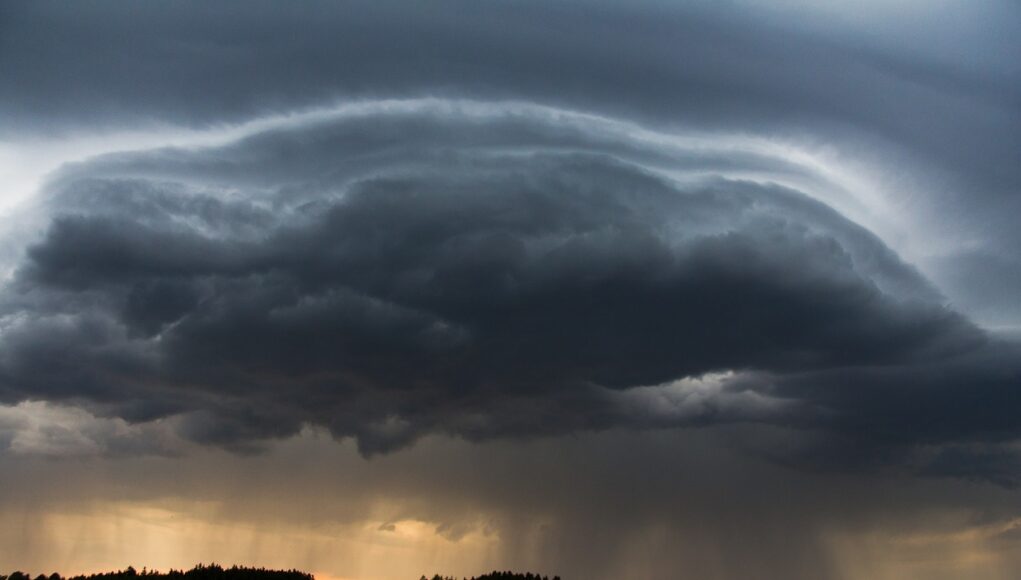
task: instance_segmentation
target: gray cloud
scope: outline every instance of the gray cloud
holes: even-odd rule
[[[1018,326],[1013,287],[1001,282],[1018,278],[1021,269],[1002,252],[1021,243],[1011,219],[1017,212],[1021,71],[1013,58],[1019,11],[1014,2],[946,3],[931,11],[897,5],[870,5],[850,16],[835,8],[771,9],[767,3],[633,3],[626,7],[595,2],[517,2],[483,7],[471,2],[447,1],[426,7],[400,4],[341,6],[309,1],[300,12],[261,2],[213,7],[199,3],[125,11],[113,1],[69,7],[44,2],[4,7],[0,20],[0,75],[9,80],[0,90],[3,131],[13,139],[167,124],[204,127],[341,100],[433,96],[485,99],[518,99],[639,119],[649,124],[797,136],[867,157],[889,172],[907,211],[946,238],[965,241],[942,248],[922,247],[926,269],[960,307],[989,327]]]
[[[872,234],[803,192],[768,182],[734,179],[750,171],[821,190],[836,188],[808,166],[705,138],[696,145],[665,145],[617,124],[525,105],[413,101],[374,105],[284,125],[216,148],[159,150],[108,156],[63,170],[49,185],[49,228],[27,251],[6,294],[1,386],[5,400],[83,400],[133,422],[178,415],[177,432],[191,440],[247,449],[264,439],[292,435],[307,423],[325,426],[338,437],[355,437],[364,453],[391,450],[434,431],[478,440],[626,426],[639,428],[744,421],[792,424],[860,442],[862,456],[872,463],[922,444],[1007,440],[1016,436],[1010,392],[1018,383],[1013,346],[998,343],[950,308],[930,283]],[[732,371],[707,393],[681,380]],[[613,392],[643,387],[627,397]]]
[[[858,2],[853,7],[804,1],[552,2],[276,3],[0,4],[0,240],[0,568],[74,572],[127,565],[180,566],[212,560],[308,569],[336,577],[397,577],[528,567],[570,578],[701,578],[1001,580],[1017,569],[1021,349],[1019,157],[1021,153],[1021,14],[1016,1]]]

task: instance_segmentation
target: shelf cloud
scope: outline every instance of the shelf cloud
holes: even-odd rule
[[[472,576],[491,558],[510,568],[523,561],[568,578],[676,578],[680,568],[709,579],[1006,579],[1017,566],[1017,487],[1021,482],[1021,229],[1019,6],[1011,1],[870,2],[847,8],[812,2],[586,2],[254,3],[37,3],[0,6],[0,433],[0,469],[12,477],[0,493],[1,567],[42,566],[52,545],[69,573],[125,564],[128,542],[158,566],[190,567],[182,558],[245,558],[261,565],[308,566],[328,578],[396,578],[436,572]],[[306,549],[263,530],[250,543],[218,534],[254,524],[309,539]],[[347,563],[371,545],[381,563],[339,564],[330,544],[343,535]],[[398,551],[416,566],[450,566],[450,571],[400,568]]]
[[[818,169],[762,147],[705,134],[693,139],[640,130],[625,123],[530,104],[424,100],[364,104],[289,122],[215,146],[115,153],[69,167],[52,178],[43,196],[46,225],[18,263],[4,300],[3,389],[5,400],[85,401],[99,412],[136,422],[177,416],[176,430],[184,439],[244,448],[315,425],[356,440],[366,455],[399,448],[430,432],[477,440],[620,427],[643,428],[742,421],[800,425],[839,437],[865,429],[877,455],[922,442],[944,445],[1015,437],[1009,394],[1019,378],[1016,347],[993,338],[949,306],[933,284],[873,234],[819,200],[836,188]],[[639,392],[688,396],[685,385],[713,373],[727,373],[695,413],[661,414],[627,403]]]

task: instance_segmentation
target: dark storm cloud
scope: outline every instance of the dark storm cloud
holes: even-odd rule
[[[261,440],[294,434],[306,423],[326,426],[336,437],[354,437],[367,454],[394,449],[434,431],[474,439],[530,436],[615,427],[640,428],[750,421],[790,425],[823,433],[829,445],[851,436],[871,462],[927,444],[1004,441],[1016,437],[1014,390],[1019,382],[1014,346],[1000,345],[950,308],[928,282],[871,233],[796,189],[724,177],[750,169],[828,187],[813,170],[770,154],[717,146],[667,146],[602,121],[530,106],[418,101],[382,103],[299,121],[213,148],[158,150],[109,156],[68,168],[52,180],[46,202],[51,222],[39,241],[30,246],[4,299],[0,392],[7,402],[35,399],[76,401],[135,422],[176,415],[176,433],[195,441],[249,450]],[[708,169],[712,175],[676,175]]]
[[[800,441],[779,446],[753,445],[751,449],[781,462],[820,469],[857,470],[894,466],[931,475],[948,475],[990,480],[1011,487],[1021,483],[1016,470],[1018,455],[1013,443],[1018,439],[1016,412],[1019,402],[1018,387],[1021,383],[1021,350],[1016,343],[988,345],[969,354],[916,364],[897,364],[818,371],[758,378],[764,391],[783,398],[794,398],[818,412],[789,415],[785,425],[801,428],[809,435]]]
[[[270,3],[0,3],[0,183],[0,208],[40,187],[26,207],[5,210],[0,260],[0,567],[76,573],[107,561],[178,567],[215,559],[304,566],[333,577],[479,573],[466,567],[397,574],[384,567],[428,551],[430,562],[536,569],[575,578],[730,578],[799,579],[1004,577],[1017,568],[1018,488],[1021,483],[1021,228],[1021,171],[1021,13],[1016,2],[758,2],[482,2]]]
[[[936,274],[955,302],[990,326],[1019,325],[1014,287],[1000,282],[1021,277],[1021,267],[1001,250],[1021,244],[1012,219],[1017,213],[1018,158],[1021,154],[1021,68],[1017,66],[1018,6],[1011,2],[984,2],[979,8],[940,4],[939,9],[898,12],[898,4],[877,3],[854,11],[854,17],[812,20],[796,9],[775,11],[753,3],[669,3],[531,2],[485,3],[445,1],[428,3],[302,3],[301,10],[266,2],[134,6],[104,1],[72,6],[47,2],[7,4],[0,11],[0,130],[12,136],[69,133],[166,123],[199,127],[241,121],[270,112],[287,112],[340,99],[423,96],[527,100],[636,118],[655,124],[804,136],[872,154],[894,166],[916,163],[931,180],[918,185],[937,208],[934,227],[951,231],[966,223],[976,246],[938,256]]]
[[[966,169],[969,179],[982,176],[984,188],[1007,194],[1018,183],[1013,161],[1018,153],[1019,70],[1010,55],[994,50],[960,50],[958,62],[919,57],[914,46],[896,52],[880,42],[849,41],[833,30],[802,30],[783,22],[771,22],[734,6],[688,2],[673,7],[642,2],[628,7],[597,3],[476,3],[447,0],[426,6],[406,3],[342,4],[307,2],[297,11],[266,2],[211,6],[201,3],[126,8],[110,1],[76,6],[42,3],[4,7],[0,72],[7,81],[0,91],[0,109],[10,130],[59,130],[82,123],[122,124],[154,119],[203,125],[243,119],[268,110],[289,110],[337,98],[422,95],[526,99],[706,126],[790,130],[843,126],[883,136],[910,150],[924,149],[940,163]],[[990,3],[985,22],[1006,28],[1019,16],[1011,3]],[[966,44],[969,39],[927,38],[928,30],[918,28],[915,42],[939,41]]]
[[[841,462],[872,464],[912,456],[930,472],[1001,472],[988,467],[1015,433],[1018,347],[985,335],[961,311],[991,326],[1017,325],[1017,201],[1021,72],[1005,38],[1016,38],[1017,6],[990,2],[952,34],[918,21],[892,35],[880,16],[869,39],[826,21],[810,25],[742,4],[612,5],[573,3],[303,4],[300,11],[265,3],[126,6],[102,2],[71,6],[37,3],[0,7],[0,130],[16,139],[159,124],[205,128],[347,100],[439,96],[438,101],[385,102],[309,115],[213,147],[164,149],[114,155],[63,168],[43,191],[45,232],[24,254],[0,304],[0,398],[68,401],[137,422],[175,415],[174,429],[193,440],[247,449],[262,439],[293,434],[307,421],[354,438],[369,452],[395,448],[436,430],[476,439],[624,426],[645,427],[751,420],[794,425],[819,437],[793,454],[816,466],[841,447]],[[666,126],[735,134],[786,135],[867,151],[882,168],[910,166],[936,213],[924,226],[968,242],[934,261],[939,290],[874,234],[824,202],[856,197],[852,191],[779,151],[724,145],[710,137],[688,144],[651,140],[606,120],[506,102],[535,102]],[[917,450],[946,444],[958,447],[933,459]],[[444,105],[449,98],[485,99],[492,105]],[[974,21],[999,35],[968,33]]]

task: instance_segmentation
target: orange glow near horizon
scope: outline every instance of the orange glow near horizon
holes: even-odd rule
[[[64,575],[107,571],[129,567],[161,570],[186,569],[200,562],[312,571],[317,580],[412,580],[437,573],[467,577],[511,564],[502,561],[499,533],[474,530],[452,539],[442,535],[432,523],[410,519],[393,521],[372,519],[357,523],[309,526],[275,523],[264,525],[217,521],[219,507],[213,502],[167,500],[155,502],[102,502],[74,512],[46,513],[33,520],[17,522],[17,515],[5,511],[0,517],[0,543],[8,548],[1,564],[35,574],[57,571]],[[857,537],[833,537],[829,543],[834,560],[848,579],[891,580],[953,577],[968,570],[981,580],[1006,580],[1012,569],[985,541],[1001,529],[974,527],[956,533],[936,535],[919,534],[892,536],[875,533]],[[12,557],[11,547],[24,549],[22,558]]]
[[[19,546],[20,558],[6,552],[4,566],[37,573],[86,574],[133,567],[160,570],[187,569],[198,563],[234,564],[279,569],[313,570],[318,580],[383,580],[393,578],[418,578],[422,573],[476,574],[485,567],[499,540],[495,535],[472,531],[454,541],[443,537],[429,522],[372,520],[353,524],[318,525],[307,527],[277,523],[261,526],[249,523],[217,522],[217,505],[212,502],[165,501],[153,503],[115,502],[96,503],[81,511],[43,514],[31,522],[4,514],[0,542],[9,547]]]

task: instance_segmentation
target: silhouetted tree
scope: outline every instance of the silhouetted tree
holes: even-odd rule
[[[296,570],[276,571],[263,568],[246,568],[234,566],[226,569],[216,564],[205,565],[201,564],[185,572],[172,569],[165,574],[144,568],[140,575],[135,568],[130,566],[125,570],[69,577],[66,580],[138,580],[139,576],[144,576],[146,580],[315,580],[311,574]],[[0,575],[0,580],[65,580],[57,572],[47,577],[41,574],[34,578],[22,571],[16,571],[7,576]]]
[[[470,580],[550,580],[548,576],[543,576],[529,572],[523,573],[516,573],[509,571],[495,571],[479,576],[473,576]],[[424,575],[418,580],[458,580],[454,577],[447,577],[436,574],[431,579]],[[560,580],[560,576],[554,576],[552,580]],[[468,580],[467,578],[462,580]]]

